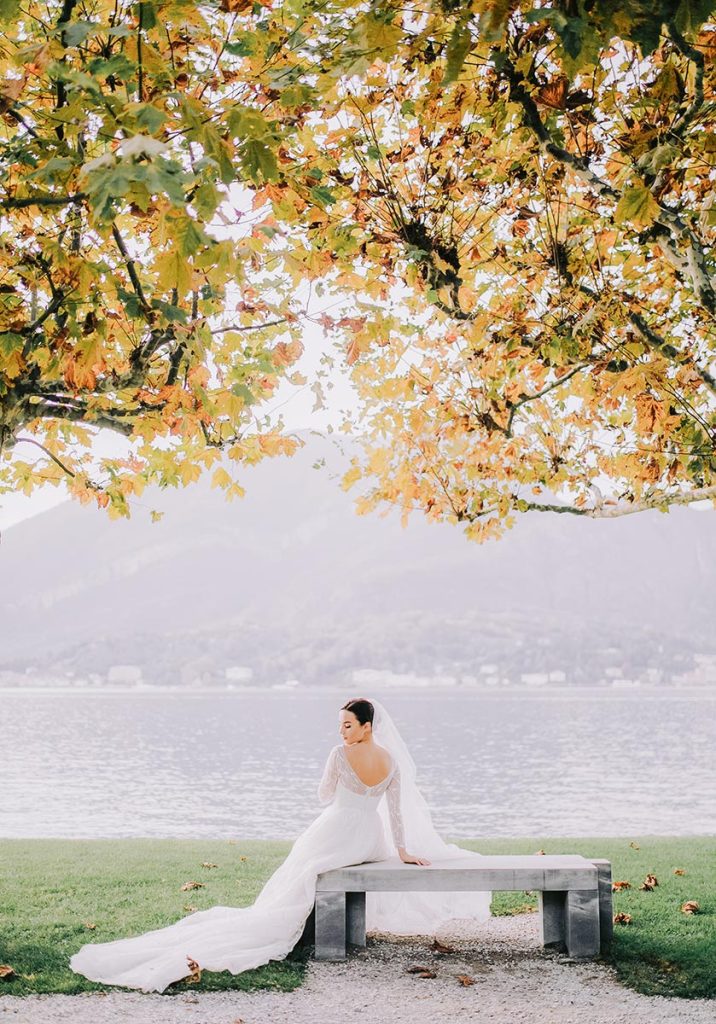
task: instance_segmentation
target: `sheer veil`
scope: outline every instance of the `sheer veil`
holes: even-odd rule
[[[475,922],[487,920],[490,916],[491,892],[399,893],[367,893],[366,922],[368,930],[405,934],[433,935],[443,922],[459,918]],[[432,863],[454,859],[467,860],[481,855],[444,841],[435,830],[429,808],[417,784],[415,762],[393,720],[381,702],[371,699],[374,708],[373,733],[375,741],[389,751],[399,766],[401,778],[401,802],[406,848],[411,854],[429,859]],[[386,802],[382,800],[379,809],[387,836],[391,836]],[[424,866],[414,866],[409,870],[424,871]]]

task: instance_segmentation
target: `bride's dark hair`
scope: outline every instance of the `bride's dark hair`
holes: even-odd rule
[[[341,710],[346,710],[352,712],[362,726],[368,722],[373,723],[374,715],[374,705],[368,700],[361,697],[356,699],[351,699],[342,706]]]

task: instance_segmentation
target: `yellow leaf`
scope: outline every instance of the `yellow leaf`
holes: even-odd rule
[[[347,471],[344,475],[341,481],[341,486],[344,491],[348,491],[362,476],[361,469],[355,465],[354,467]]]
[[[212,477],[211,484],[212,488],[218,487],[225,488],[229,487],[232,483],[232,478],[224,468],[218,468],[214,473]]]
[[[622,223],[628,221],[638,227],[649,227],[659,215],[660,207],[647,187],[643,185],[629,186],[624,192],[616,208],[614,218],[616,223]]]

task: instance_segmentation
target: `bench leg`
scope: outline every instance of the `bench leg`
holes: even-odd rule
[[[315,959],[320,960],[344,960],[346,956],[346,892],[318,892],[316,896],[315,909]]]
[[[362,947],[366,947],[366,892],[352,892],[348,891],[346,895],[346,930],[348,943]]]
[[[611,865],[610,861],[603,859],[596,859],[591,862],[597,867],[598,875],[599,903],[600,931],[600,944],[602,952],[608,948],[613,938],[613,915],[612,876]]]
[[[541,924],[542,946],[564,946],[566,942],[566,905],[567,891],[539,891],[539,908]]]
[[[600,947],[600,905],[598,888],[591,890],[570,890],[567,894],[565,911],[566,925],[566,944],[569,957],[593,957],[598,955]]]
[[[302,934],[298,941],[297,946],[301,947],[306,946],[313,945],[315,941],[315,905],[306,920]]]

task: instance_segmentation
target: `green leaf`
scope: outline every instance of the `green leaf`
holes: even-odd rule
[[[680,0],[674,21],[678,30],[688,35],[695,34],[716,10],[716,0]]]
[[[679,149],[674,145],[670,143],[663,143],[649,150],[640,156],[637,162],[639,167],[648,173],[655,174],[664,167],[672,163],[679,155]]]
[[[79,20],[68,23],[61,23],[58,27],[58,31],[62,33],[62,37],[67,47],[74,47],[79,45],[94,31],[95,34],[99,32],[101,27],[98,23],[83,20]]]
[[[138,104],[136,107],[136,123],[138,128],[151,135],[157,132],[161,127],[165,121],[167,116],[163,111],[151,104]],[[128,110],[131,109],[128,105]]]
[[[22,348],[25,340],[22,335],[11,332],[2,332],[0,335],[0,350],[5,356],[9,356],[15,351]]]
[[[335,203],[335,196],[331,189],[326,186],[318,185],[310,189],[310,193],[316,204],[322,207],[328,205]]]
[[[247,139],[241,148],[242,164],[249,176],[255,183],[275,179],[278,175],[278,168],[275,155],[266,143],[257,139]]]
[[[20,0],[0,0],[0,22],[9,22],[15,18],[19,10],[20,4]]]
[[[147,30],[155,28],[158,22],[156,10],[154,4],[150,2],[139,2],[133,7],[133,12],[139,24],[140,28]]]
[[[614,217],[616,223],[622,223],[628,221],[639,227],[649,227],[660,214],[660,207],[645,184],[627,188],[618,203]]]
[[[242,398],[246,406],[253,404],[257,400],[254,395],[246,385],[242,383],[235,383],[231,388],[232,393],[236,396]]]
[[[175,236],[178,242],[181,253],[185,256],[193,255],[200,248],[209,242],[209,238],[197,223],[191,217],[183,216],[177,219],[175,232]]]
[[[443,78],[443,85],[450,84],[456,80],[461,70],[472,45],[472,38],[469,26],[470,14],[462,16],[454,27],[449,40],[447,48],[445,72]]]

